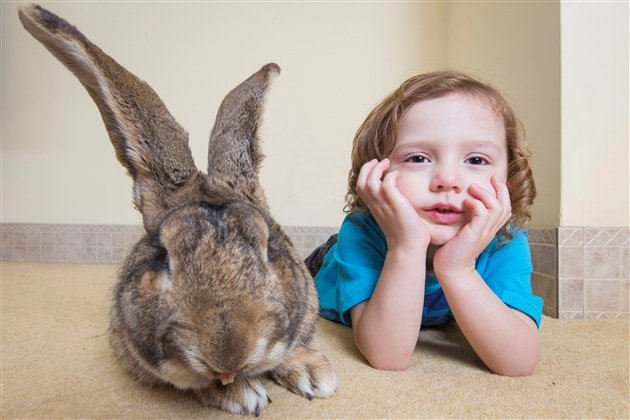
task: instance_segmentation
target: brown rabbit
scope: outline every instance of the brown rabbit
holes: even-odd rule
[[[128,171],[134,182],[134,204],[142,214],[146,233],[124,262],[113,290],[109,334],[111,345],[125,367],[138,379],[147,383],[169,383],[181,389],[192,389],[203,403],[234,413],[259,413],[271,400],[259,381],[260,375],[267,374],[292,391],[309,399],[334,395],[338,385],[334,371],[325,355],[309,348],[318,316],[318,301],[312,278],[279,225],[272,218],[257,176],[262,157],[257,135],[267,88],[280,70],[276,64],[268,64],[228,94],[221,104],[209,143],[208,174],[204,174],[195,167],[188,145],[188,134],[174,119],[154,91],[104,53],[69,23],[36,5],[20,6],[19,15],[25,28],[77,76],[98,107],[119,160]]]

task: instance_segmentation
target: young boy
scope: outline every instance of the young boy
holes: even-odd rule
[[[537,363],[539,355],[539,328],[543,300],[532,294],[530,283],[531,264],[526,232],[522,228],[529,219],[528,209],[536,193],[528,159],[527,146],[520,130],[520,123],[509,105],[495,89],[458,72],[438,72],[413,77],[379,104],[368,117],[355,136],[346,208],[350,213],[343,222],[338,237],[317,250],[306,260],[316,280],[322,316],[352,325],[356,344],[371,365],[377,369],[405,370],[411,360],[421,326],[446,324],[456,321],[473,348],[489,369],[498,374],[514,376],[531,374]]]

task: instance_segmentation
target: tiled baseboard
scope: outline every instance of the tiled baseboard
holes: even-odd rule
[[[535,294],[542,297],[544,301],[543,314],[556,318],[558,317],[557,291],[557,228],[535,228],[528,229],[531,256],[534,269],[531,277],[532,288]]]
[[[530,246],[534,271],[532,275],[532,286],[534,293],[542,297],[545,302],[543,311],[546,315],[563,319],[586,319],[629,318],[629,270],[630,228],[567,227],[539,228],[529,228]]]
[[[107,264],[118,264],[123,260],[127,253],[143,234],[144,230],[142,226],[128,225],[84,225],[62,224],[22,224],[2,223],[1,228],[2,248],[1,253],[2,261],[61,263]]]
[[[287,226],[283,226],[284,231],[288,235],[297,251],[301,256],[302,258],[306,258],[316,247],[326,242],[330,236],[338,232],[339,228],[337,227],[309,227]]]
[[[533,227],[528,229],[533,266],[532,287],[535,293],[544,299],[543,314],[556,318],[589,319],[629,317],[629,268],[630,228],[555,227]],[[4,223],[0,225],[1,235],[1,261],[100,264],[119,264],[144,232],[142,226],[132,225],[73,225]],[[335,227],[311,227],[283,226],[284,230],[303,259],[339,229]]]
[[[629,318],[629,292],[630,229],[575,227],[561,227],[558,231],[558,302],[560,310],[559,318]]]
[[[1,261],[91,264],[120,264],[131,248],[145,232],[141,225],[79,225],[57,224],[22,224],[4,223],[0,225],[1,235]],[[322,227],[306,227],[284,226],[284,231],[290,238],[299,254],[304,258],[316,247],[327,240],[329,236],[337,232],[338,228]]]

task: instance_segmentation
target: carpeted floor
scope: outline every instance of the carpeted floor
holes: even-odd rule
[[[324,350],[336,366],[341,388],[333,398],[309,401],[291,393],[269,379],[263,383],[274,402],[260,414],[263,418],[629,418],[629,320],[559,320],[544,318],[541,331],[542,353],[538,367],[530,377],[510,378],[493,375],[481,363],[463,337],[457,326],[423,330],[410,368],[404,372],[383,372],[369,367],[354,345],[350,328],[321,320],[312,347]],[[107,297],[118,267],[99,265],[55,265],[20,263],[1,263],[2,318],[2,418],[240,418],[211,408],[202,407],[190,394],[167,388],[148,388],[133,381],[121,369],[107,344]]]

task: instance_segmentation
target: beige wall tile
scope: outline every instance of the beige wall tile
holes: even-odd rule
[[[302,240],[303,236],[304,235],[298,234],[288,234],[290,240],[295,248],[303,248]]]
[[[98,247],[97,250],[97,260],[100,261],[110,261],[111,259],[111,249],[108,247]]]
[[[3,229],[1,233],[1,245],[13,245],[14,243],[14,232],[10,231],[7,231]]]
[[[42,232],[40,231],[32,231],[26,233],[26,244],[29,246],[39,246],[41,245],[42,237]]]
[[[572,310],[568,310],[564,311],[560,310],[558,318],[561,319],[584,319],[584,311],[582,310],[578,311]]]
[[[83,246],[86,247],[90,247],[97,246],[98,242],[98,233],[92,232],[84,232],[83,237]]]
[[[50,261],[55,259],[55,247],[51,245],[47,245],[42,247],[41,256],[44,261]]]
[[[558,227],[558,245],[580,245],[584,243],[584,229],[575,227]]]
[[[67,246],[68,244],[68,236],[67,232],[53,232],[53,245],[57,247],[62,246]]]
[[[18,245],[14,246],[13,254],[15,259],[19,261],[23,261],[27,260],[28,253],[28,249],[26,245]]]
[[[97,261],[97,247],[83,247],[83,251],[82,260],[85,261]]]
[[[55,246],[54,249],[54,257],[53,259],[57,261],[62,261],[67,259],[67,252],[66,247],[62,246]]]
[[[585,277],[590,278],[618,278],[621,270],[620,261],[621,248],[617,247],[607,247],[601,246],[595,247],[587,246],[585,249],[584,262],[585,260]]]
[[[41,256],[41,246],[28,246],[27,249],[27,259],[30,261],[36,261],[40,260]]]
[[[620,280],[598,279],[588,279],[584,281],[585,297],[585,311],[620,311],[620,298],[621,284]]]
[[[584,319],[627,319],[630,314],[621,312],[613,311],[584,311]]]
[[[555,279],[556,278],[533,272],[531,278],[531,282],[532,290],[534,294],[543,298],[545,305],[555,309],[557,308],[557,289],[555,285]]]
[[[558,316],[558,312],[557,308],[551,307],[544,304],[543,307],[543,312],[542,310],[543,315],[548,316],[553,318],[557,318]]]
[[[533,227],[528,229],[528,240],[530,244],[545,244],[556,245],[558,241],[557,240],[557,228]]]
[[[584,228],[585,243],[588,245],[598,246],[603,246],[607,245],[612,246],[620,246],[626,244],[628,241],[628,228]]]
[[[125,234],[123,233],[112,233],[111,236],[111,245],[114,247],[123,247],[124,249],[125,243]]]
[[[114,261],[123,261],[126,256],[126,255],[124,247],[112,247],[111,260]]]
[[[77,262],[82,260],[82,248],[79,246],[71,246],[67,247],[67,256],[68,260]]]
[[[535,271],[546,275],[555,276],[557,271],[556,264],[556,248],[554,245],[538,244],[530,244],[532,263]]]
[[[70,246],[77,247],[81,247],[83,243],[83,237],[82,232],[70,232],[72,233],[68,233],[68,245]]]
[[[13,253],[13,249],[14,249],[13,245],[2,245],[1,248],[1,253],[0,253],[2,260],[10,261],[14,260]]]
[[[42,235],[42,245],[47,246],[54,246],[55,244],[55,233],[53,232],[43,232]]]
[[[142,235],[143,234],[133,233],[124,233],[125,241],[125,245],[123,245],[127,248],[131,248],[141,239]]]
[[[580,278],[579,279],[565,278],[558,278],[559,308],[561,310],[576,309],[580,309],[584,308],[584,280]]]
[[[25,233],[21,232],[20,234],[15,235],[14,240],[14,244],[18,246],[26,246],[27,244],[27,237]]]
[[[102,232],[97,234],[97,246],[102,247],[108,247],[112,245],[112,234],[107,232]]]
[[[580,246],[560,246],[558,253],[558,275],[561,277],[584,277],[584,248]]]
[[[305,234],[307,235],[303,235],[303,240],[302,247],[308,250],[308,249],[312,250],[316,248],[316,247],[320,245],[318,242],[318,235],[316,234]]]

